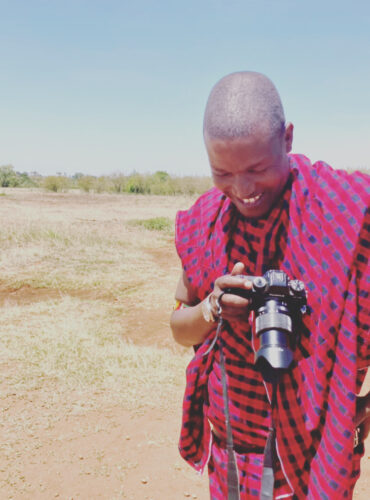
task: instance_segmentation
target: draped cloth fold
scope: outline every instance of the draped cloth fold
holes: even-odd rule
[[[292,370],[283,376],[278,392],[274,420],[277,424],[276,435],[279,461],[275,485],[275,498],[292,497],[298,499],[350,499],[358,476],[362,448],[353,449],[355,402],[369,362],[370,282],[368,262],[370,221],[369,210],[369,177],[358,172],[352,174],[334,170],[321,161],[313,165],[303,155],[290,155],[291,173],[282,197],[267,215],[257,220],[248,219],[239,214],[231,201],[215,188],[202,195],[190,209],[176,214],[176,247],[188,278],[201,301],[211,292],[216,278],[231,271],[236,261],[244,262],[248,275],[262,275],[268,268],[283,269],[291,278],[303,280],[308,290],[308,309],[299,332]],[[212,330],[203,344],[196,347],[194,356],[187,369],[187,382],[183,404],[183,420],[179,447],[181,455],[196,469],[202,471],[208,463],[210,478],[211,498],[217,499],[227,498],[223,450],[212,439],[210,422],[221,438],[225,435],[218,343],[209,351],[215,334]],[[250,323],[229,322],[221,333],[224,345],[230,404],[230,416],[235,447],[264,447],[271,419],[271,412],[267,395],[270,389],[255,370]],[[241,499],[257,498],[264,459],[259,454],[237,454]]]

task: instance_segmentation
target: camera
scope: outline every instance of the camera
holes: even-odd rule
[[[296,327],[302,316],[306,311],[307,302],[305,285],[302,281],[294,279],[290,280],[287,274],[280,270],[269,270],[262,276],[251,276],[239,275],[238,277],[250,280],[252,284],[252,289],[232,288],[225,289],[225,293],[236,294],[249,300],[251,309],[254,313],[253,331],[259,340],[259,347],[255,355],[255,364],[262,374],[272,374],[276,370],[285,370],[289,368],[293,360],[293,354],[296,338]]]

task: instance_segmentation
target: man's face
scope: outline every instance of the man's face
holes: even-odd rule
[[[215,186],[231,199],[241,214],[247,217],[256,218],[265,215],[279,198],[289,175],[289,160],[287,153],[291,150],[293,127],[290,123],[286,128],[284,134],[269,139],[262,133],[247,138],[229,139],[216,139],[205,136],[205,142],[208,154]]]

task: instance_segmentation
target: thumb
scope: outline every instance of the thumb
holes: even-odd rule
[[[234,266],[231,272],[231,275],[234,276],[239,274],[243,274],[244,268],[245,270],[245,265],[243,263],[239,262],[237,262]]]

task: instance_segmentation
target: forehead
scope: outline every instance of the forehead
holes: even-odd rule
[[[248,168],[274,159],[280,149],[279,145],[281,144],[280,138],[268,136],[261,134],[251,136],[232,139],[224,138],[213,138],[205,136],[205,143],[210,162],[212,168],[221,169]]]

